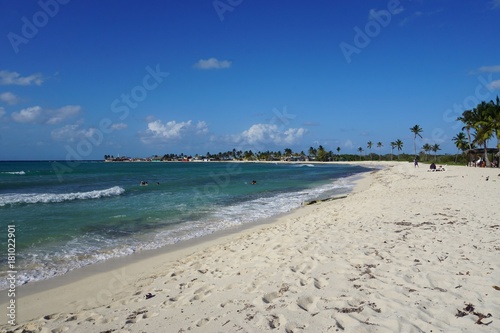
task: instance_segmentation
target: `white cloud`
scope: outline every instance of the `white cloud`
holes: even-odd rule
[[[10,105],[13,105],[19,103],[20,100],[19,99],[17,96],[10,92],[5,92],[0,94],[0,101],[1,101]]]
[[[143,134],[141,139],[143,143],[160,142],[164,142],[176,140],[192,135],[202,135],[208,133],[208,126],[204,121],[200,121],[195,124],[190,120],[183,122],[176,122],[175,119],[164,124],[161,120],[154,120],[156,121],[149,122],[147,130]]]
[[[500,80],[497,80],[490,82],[491,83],[487,86],[492,89],[500,90]]]
[[[181,122],[177,123],[176,121],[170,121],[165,124],[162,123],[161,120],[157,120],[148,124],[148,130],[155,135],[153,136],[158,136],[166,139],[179,138],[181,137],[181,132],[184,131],[191,126],[192,121],[190,120],[186,122]]]
[[[199,134],[207,134],[208,132],[208,126],[205,121],[199,121],[196,125],[196,133]]]
[[[55,140],[61,141],[74,142],[77,140],[85,138],[95,137],[94,135],[98,130],[95,128],[82,129],[79,124],[69,124],[71,125],[66,125],[61,128],[56,129],[51,132],[51,137]]]
[[[0,85],[19,85],[24,86],[33,85],[40,85],[44,82],[41,74],[37,73],[24,77],[22,77],[19,73],[2,70],[0,73]]]
[[[282,131],[276,124],[254,124],[249,129],[244,131],[235,137],[236,141],[246,144],[252,145],[267,144],[293,144],[298,142],[303,137],[307,130],[303,128],[290,128]]]
[[[117,124],[112,124],[110,128],[112,130],[120,130],[127,129],[128,127],[128,125],[124,123],[115,123]]]
[[[31,107],[23,109],[18,112],[13,112],[11,116],[12,116],[12,118],[15,122],[24,123],[33,123],[39,121],[39,120],[42,115],[42,108],[39,106],[33,106],[35,107]]]
[[[58,109],[50,111],[47,112],[49,117],[46,121],[46,125],[47,124],[51,125],[59,123],[70,117],[75,116],[79,114],[81,110],[81,107],[77,105],[68,105]]]
[[[492,9],[500,8],[500,0],[491,0],[490,4],[491,4]]]
[[[284,132],[284,142],[288,144],[292,144],[296,142],[302,138],[307,132],[307,130],[303,128],[290,128]]]
[[[479,71],[482,72],[491,73],[500,72],[500,65],[497,65],[493,66],[483,66],[479,68]]]
[[[221,69],[228,68],[232,65],[231,61],[225,60],[219,60],[215,58],[210,58],[205,60],[201,59],[196,63],[195,63],[194,67],[200,69],[204,70],[217,69]]]
[[[0,119],[6,114],[5,109],[2,107],[0,107]]]
[[[51,125],[57,124],[71,117],[75,116],[80,113],[81,107],[77,105],[68,105],[58,109],[52,110],[45,110],[39,106],[28,107],[17,112],[12,112],[12,119],[17,122],[24,123],[42,123],[46,124]]]

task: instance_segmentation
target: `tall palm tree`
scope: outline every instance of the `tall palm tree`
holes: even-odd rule
[[[399,161],[399,152],[402,150],[403,146],[403,142],[399,139],[398,138],[395,142],[395,144],[397,148],[398,152],[398,156],[397,157]]]
[[[432,150],[432,146],[428,143],[427,143],[422,146],[422,150],[424,150],[425,154],[425,161],[427,161],[427,154]]]
[[[360,147],[359,146],[358,151],[360,154],[360,161],[361,159],[361,153],[363,152],[363,148],[361,147]]]
[[[473,126],[476,131],[475,136],[475,140],[480,146],[482,143],[484,150],[484,159],[487,166],[490,166],[490,162],[488,157],[487,148],[487,142],[494,134],[494,129],[491,122],[487,120],[491,109],[491,104],[487,103],[483,101],[476,107],[477,113],[477,117],[475,122]]]
[[[381,157],[380,150],[383,146],[382,142],[377,142],[377,147],[379,150],[379,160],[381,160]]]
[[[474,125],[477,120],[477,109],[473,108],[475,109],[469,110],[465,110],[462,114],[462,116],[458,117],[457,120],[463,122],[465,126],[461,129],[466,131],[468,139],[468,143],[469,149],[472,149],[472,144],[470,132]]]
[[[371,142],[373,141],[368,141],[367,143],[367,147],[370,151],[370,160],[372,160],[372,155],[371,151],[373,143]]]
[[[418,135],[421,139],[422,137],[420,133],[424,131],[423,130],[418,124],[409,129],[413,134],[414,132],[414,148],[415,156],[417,156],[416,149],[416,138]]]
[[[452,140],[455,144],[457,148],[457,152],[455,160],[455,164],[457,162],[458,154],[460,151],[464,152],[467,147],[467,145],[466,136],[464,132],[459,132],[456,136],[452,138]]]
[[[390,142],[391,150],[391,162],[393,159],[393,152],[394,148],[396,148],[397,147],[396,142],[392,141],[394,142]]]
[[[338,147],[336,148],[338,155],[340,153],[341,149],[342,148]]]
[[[439,144],[435,144],[433,145],[432,146],[432,150],[435,154],[435,163],[437,160],[437,151],[442,149],[440,147],[440,145]]]
[[[317,160],[322,161],[326,161],[328,157],[327,158],[327,153],[323,146],[321,145],[320,145],[317,150]]]

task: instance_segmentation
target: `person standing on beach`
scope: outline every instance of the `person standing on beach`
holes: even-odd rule
[[[414,167],[419,167],[418,162],[418,157],[416,156],[414,160]]]

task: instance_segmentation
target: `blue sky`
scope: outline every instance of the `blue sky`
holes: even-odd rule
[[[103,1],[51,0],[29,1],[1,0],[0,8],[0,160],[45,159],[101,159],[105,154],[143,157],[168,153],[202,154],[231,150],[281,150],[288,148],[298,151],[322,145],[329,151],[340,147],[342,153],[355,153],[369,141],[382,142],[384,147],[373,152],[390,153],[390,141],[401,139],[404,143],[404,152],[413,152],[413,135],[408,129],[418,123],[424,131],[418,145],[440,143],[444,153],[456,152],[451,139],[462,127],[454,120],[464,110],[500,94],[500,0],[470,0],[310,1],[275,2],[258,0],[154,1]]]

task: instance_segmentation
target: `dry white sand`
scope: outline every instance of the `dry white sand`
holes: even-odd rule
[[[95,274],[43,291],[18,298],[18,319],[25,322],[18,326],[3,325],[0,330],[18,332],[261,332],[500,332],[500,230],[499,213],[500,169],[450,167],[444,172],[428,172],[425,164],[415,169],[411,163],[383,163],[388,168],[370,174],[361,182],[356,192],[343,199],[318,203],[297,210],[272,223],[174,252],[154,256],[105,273]],[[149,292],[155,297],[145,298]],[[53,279],[57,285],[61,279]]]

